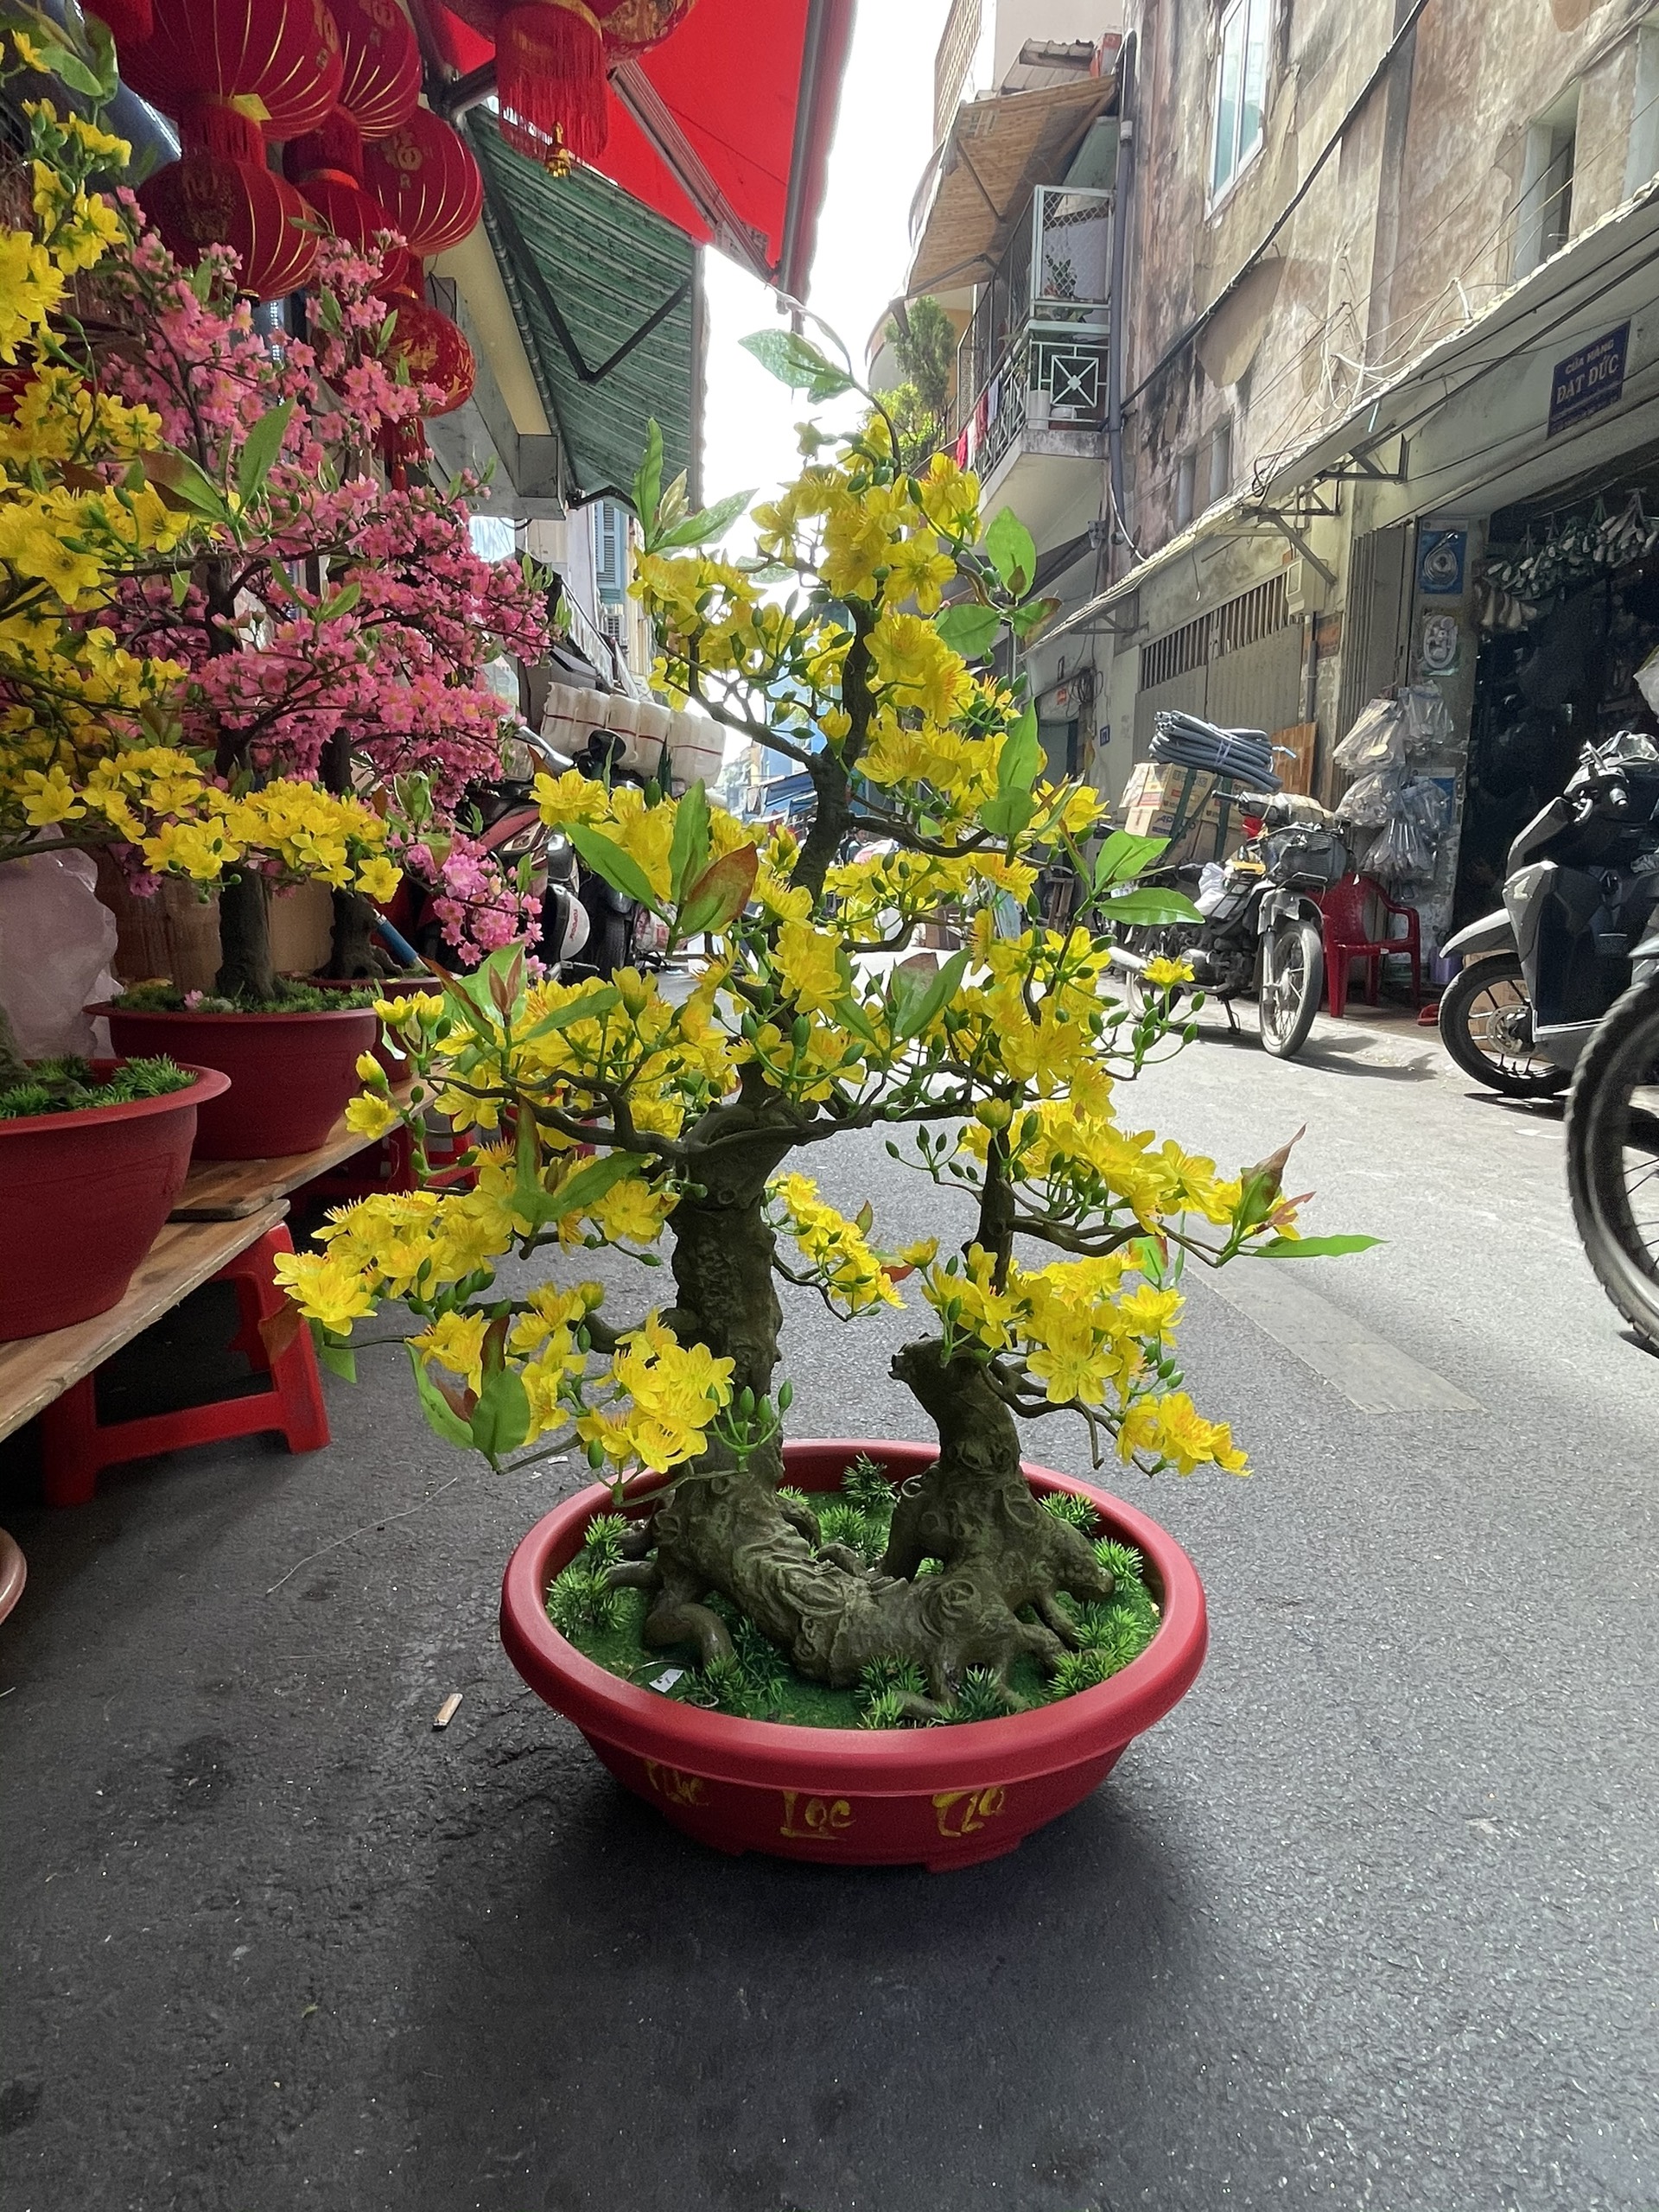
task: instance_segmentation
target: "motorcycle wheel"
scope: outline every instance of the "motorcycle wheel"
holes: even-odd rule
[[[607,904],[598,913],[582,964],[600,978],[607,981],[620,969],[629,963],[632,948],[632,916],[616,913]]]
[[[1277,923],[1263,944],[1262,976],[1259,989],[1259,1020],[1262,1046],[1273,1057],[1294,1058],[1307,1039],[1319,1008],[1324,984],[1324,961],[1321,932],[1313,920],[1299,918]]]
[[[1440,1036],[1448,1056],[1466,1076],[1503,1095],[1518,1097],[1547,1096],[1567,1088],[1571,1074],[1541,1058],[1529,1046],[1516,1040],[1510,1033],[1529,1003],[1522,962],[1515,954],[1498,954],[1467,964],[1442,994],[1438,1016]]]
[[[1191,950],[1198,935],[1191,925],[1135,925],[1122,929],[1120,938],[1125,950],[1146,960],[1159,957],[1178,959]],[[1115,982],[1134,1017],[1139,1018],[1154,1001],[1154,995],[1147,991],[1134,971],[1122,971]],[[1179,1007],[1185,991],[1178,985],[1170,992],[1169,1003],[1172,1012]]]
[[[1575,1222],[1590,1263],[1612,1304],[1649,1346],[1659,1351],[1659,981],[1642,982],[1626,992],[1599,1022],[1573,1075],[1567,1116],[1567,1179]],[[1637,1102],[1637,1094],[1647,1089],[1655,1092],[1654,1107]]]

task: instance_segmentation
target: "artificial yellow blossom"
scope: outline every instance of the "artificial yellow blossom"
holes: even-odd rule
[[[425,1365],[436,1363],[461,1377],[474,1391],[481,1387],[484,1348],[489,1324],[482,1315],[450,1312],[441,1315],[429,1328],[408,1339]]]

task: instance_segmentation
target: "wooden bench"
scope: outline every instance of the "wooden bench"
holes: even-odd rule
[[[202,1162],[192,1166],[177,1204],[118,1305],[99,1316],[44,1335],[0,1344],[0,1440],[41,1416],[46,1499],[54,1506],[86,1503],[92,1496],[104,1466],[194,1444],[272,1430],[283,1435],[291,1451],[317,1450],[331,1440],[309,1332],[294,1328],[272,1266],[277,1254],[294,1249],[285,1223],[289,1196],[379,1142],[346,1129],[343,1116],[321,1147],[283,1159]],[[96,1414],[96,1374],[100,1366],[206,1282],[229,1280],[237,1293],[240,1325],[232,1343],[269,1381],[269,1388],[178,1410],[101,1425]],[[404,1161],[395,1151],[383,1160],[379,1184],[397,1188]],[[10,1585],[3,1548],[0,1549],[0,1604]]]

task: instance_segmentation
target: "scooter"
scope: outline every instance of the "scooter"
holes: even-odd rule
[[[1596,1025],[1632,981],[1632,947],[1649,931],[1659,892],[1659,747],[1642,733],[1626,731],[1586,747],[1565,791],[1542,808],[1510,845],[1502,909],[1456,933],[1442,949],[1465,963],[1440,1001],[1439,1031],[1448,1054],[1465,1073],[1502,1094],[1520,1097],[1548,1096],[1565,1089]]]
[[[1149,872],[1144,881],[1176,887],[1193,896],[1202,920],[1135,927],[1112,952],[1113,963],[1138,974],[1154,955],[1185,959],[1195,982],[1219,1000],[1233,1026],[1232,999],[1252,995],[1257,998],[1262,1046],[1274,1057],[1294,1058],[1308,1039],[1324,988],[1323,917],[1315,895],[1331,888],[1349,869],[1348,852],[1326,810],[1312,799],[1286,794],[1243,795],[1239,800],[1249,835],[1240,850],[1224,864],[1185,865]]]

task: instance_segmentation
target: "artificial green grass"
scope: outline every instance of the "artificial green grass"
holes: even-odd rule
[[[299,980],[281,979],[275,996],[229,998],[194,992],[188,994],[168,980],[148,981],[128,987],[114,1002],[118,1010],[132,1012],[238,1013],[269,1014],[332,1013],[370,1007],[384,995],[378,984],[350,988],[326,988]]]
[[[70,1056],[34,1062],[27,1082],[0,1091],[0,1120],[21,1119],[129,1103],[138,1099],[170,1094],[189,1086],[196,1078],[166,1056],[141,1057],[124,1062],[108,1078],[101,1081],[86,1059]]]
[[[904,1693],[925,1694],[926,1683],[909,1663],[878,1661],[855,1686],[836,1689],[801,1675],[760,1630],[718,1595],[707,1601],[733,1633],[734,1657],[704,1669],[694,1646],[647,1649],[641,1633],[649,1603],[645,1592],[603,1587],[604,1571],[618,1559],[624,1521],[605,1514],[590,1522],[585,1549],[555,1580],[546,1596],[550,1619],[584,1656],[622,1680],[700,1707],[745,1718],[810,1727],[867,1729],[915,1726],[901,1707]],[[1077,1622],[1083,1644],[1049,1677],[1033,1658],[1022,1657],[1009,1671],[1011,1703],[988,1670],[970,1670],[958,1685],[946,1721],[976,1721],[1047,1703],[1106,1681],[1143,1651],[1160,1624],[1159,1609],[1145,1584],[1140,1552],[1098,1535],[1097,1517],[1085,1500],[1058,1493],[1042,1502],[1090,1536],[1117,1580],[1113,1598],[1101,1605],[1060,1599]],[[823,1541],[848,1544],[874,1563],[884,1551],[895,1496],[880,1468],[862,1457],[846,1470],[840,1493],[788,1494],[812,1509]]]

